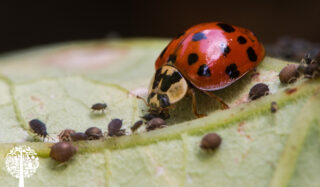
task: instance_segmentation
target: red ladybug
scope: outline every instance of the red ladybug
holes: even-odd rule
[[[196,88],[215,98],[221,103],[224,108],[228,108],[228,105],[223,102],[220,98],[207,91],[213,91],[222,89],[230,85],[254,68],[261,62],[265,55],[265,51],[263,46],[252,32],[247,29],[219,22],[213,22],[196,25],[190,28],[178,37],[172,40],[162,52],[156,61],[155,66],[156,72],[151,82],[149,89],[147,102],[150,107],[151,111],[159,113],[160,112],[167,111],[169,106],[179,101],[188,93],[192,95],[193,113],[199,117],[204,116],[197,113],[195,96],[193,88]]]

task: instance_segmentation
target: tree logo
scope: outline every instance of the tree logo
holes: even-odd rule
[[[7,155],[5,159],[6,168],[9,173],[14,177],[19,179],[19,187],[23,187],[24,185],[24,178],[28,178],[32,176],[36,171],[39,166],[39,159],[36,152],[28,146],[23,145],[21,146],[17,146],[11,149],[9,153]]]

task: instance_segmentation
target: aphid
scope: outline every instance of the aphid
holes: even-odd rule
[[[131,131],[134,132],[135,131],[142,126],[143,122],[144,121],[140,120],[136,122],[135,123],[131,128]]]
[[[96,111],[100,111],[105,112],[103,111],[107,108],[107,104],[105,103],[95,103],[97,104],[93,104],[91,108],[92,110]]]
[[[297,66],[292,64],[291,64],[289,65],[288,65],[281,70],[279,74],[279,78],[281,82],[281,83],[286,84],[290,84],[295,82],[300,75],[300,74],[297,69]]]
[[[88,136],[84,133],[80,132],[75,133],[71,134],[71,137],[72,141],[75,141],[88,140]]]
[[[192,111],[198,117],[202,117],[206,115],[197,113],[195,89],[199,90],[219,101],[223,109],[227,109],[228,105],[220,98],[211,92],[225,88],[232,84],[259,65],[265,55],[265,51],[263,46],[255,35],[250,30],[232,25],[219,22],[213,22],[196,25],[190,28],[177,38],[173,39],[161,53],[155,63],[155,73],[150,84],[146,103],[152,112],[159,113],[168,109],[172,105],[178,102],[188,94],[192,97]]]
[[[95,127],[92,127],[88,128],[85,132],[85,133],[88,137],[88,140],[95,140],[99,139],[103,137],[103,134],[100,128]]]
[[[312,61],[311,55],[312,54],[309,53],[305,54],[305,58],[304,56],[300,61],[301,64],[310,64]]]
[[[209,150],[213,150],[220,146],[220,145],[222,141],[221,137],[218,134],[214,133],[210,133],[206,135],[202,138],[200,146],[202,149]]]
[[[118,119],[113,119],[108,125],[108,136],[120,136],[125,135],[125,130],[120,128],[122,127],[122,120]]]
[[[320,74],[320,65],[317,63],[312,63],[314,64],[309,64],[309,65],[305,67],[304,72],[304,76],[307,78],[314,78],[319,76]]]
[[[166,122],[162,119],[160,118],[155,118],[151,119],[151,120],[147,122],[147,125],[146,130],[149,131],[153,130],[157,128],[162,128],[166,126]]]
[[[170,117],[169,113],[165,112],[161,111],[163,112],[157,113],[148,113],[141,117],[142,118],[146,120],[146,121],[150,121],[151,119],[156,118],[158,117],[163,119],[164,120],[169,119]]]
[[[66,129],[62,131],[58,136],[60,142],[67,142],[72,141],[71,135],[75,133],[75,131],[71,129]]]
[[[148,121],[159,116],[155,115],[157,114],[148,113],[146,114],[145,115],[140,118],[142,118]]]
[[[269,89],[267,85],[263,83],[259,83],[255,85],[250,89],[249,96],[250,99],[253,100],[257,99],[263,96],[265,96],[269,94]]]
[[[59,162],[64,162],[70,160],[75,153],[77,152],[77,148],[70,143],[68,142],[60,142],[55,144],[51,147],[50,156],[51,158]]]
[[[29,121],[29,125],[30,127],[33,131],[33,132],[41,137],[43,137],[43,142],[44,140],[48,135],[47,131],[46,126],[43,122],[37,119],[32,119],[34,120]]]
[[[270,109],[272,113],[274,113],[278,110],[278,106],[276,102],[274,101],[272,102],[271,103],[271,109]]]
[[[297,71],[298,71],[300,75],[303,75],[305,70],[307,66],[305,64],[301,64],[297,67]]]

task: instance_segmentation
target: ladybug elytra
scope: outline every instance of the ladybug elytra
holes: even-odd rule
[[[192,95],[192,108],[195,115],[199,117],[204,116],[197,113],[194,87],[218,100],[225,109],[229,107],[220,98],[209,91],[219,90],[230,85],[254,68],[261,62],[265,55],[265,51],[263,46],[252,32],[246,29],[223,23],[213,22],[211,23],[205,23],[193,26],[187,30],[177,38],[173,39],[161,53],[156,61],[155,66],[156,72],[152,80],[149,88],[147,102],[151,111],[160,112],[167,111],[169,106],[181,100],[187,94]]]

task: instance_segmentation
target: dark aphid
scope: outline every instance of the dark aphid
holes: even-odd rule
[[[66,129],[62,131],[58,136],[60,142],[67,142],[72,141],[71,135],[75,133],[75,131],[71,129]]]
[[[103,134],[100,128],[95,127],[92,127],[88,128],[85,132],[85,133],[88,137],[88,140],[95,140],[99,139],[103,137]]]
[[[320,65],[317,63],[312,63],[314,64],[309,64],[309,65],[305,67],[304,72],[304,76],[307,78],[314,78],[319,76],[320,74]]]
[[[202,149],[211,150],[213,150],[217,148],[221,144],[222,140],[220,136],[218,134],[214,133],[210,133],[206,135],[202,138],[200,146]]]
[[[51,147],[50,156],[51,158],[59,162],[63,162],[67,161],[77,152],[77,148],[70,143],[68,142],[60,142],[55,144]]]
[[[276,102],[274,101],[272,102],[271,103],[271,112],[274,113],[278,110],[278,106]]]
[[[136,122],[135,123],[131,128],[131,131],[134,132],[135,131],[142,126],[143,122],[144,121],[140,120]]]
[[[120,136],[125,135],[125,130],[120,128],[122,127],[122,120],[118,119],[113,119],[108,125],[108,136]]]
[[[297,71],[298,71],[300,75],[304,74],[304,72],[307,66],[305,64],[301,64],[297,67]]]
[[[279,78],[281,82],[281,83],[286,84],[290,84],[295,82],[300,75],[300,74],[297,69],[297,66],[292,64],[291,64],[289,65],[288,65],[281,70],[279,74]]]
[[[309,53],[305,54],[305,58],[304,56],[300,61],[301,64],[310,64],[312,61],[311,55],[312,54]]]
[[[259,83],[255,85],[250,89],[249,96],[250,99],[253,100],[257,99],[263,96],[265,96],[269,94],[269,89],[267,85],[263,83]]]
[[[148,121],[152,119],[157,117],[156,114],[148,113],[146,114],[140,118],[146,119],[144,120]]]
[[[41,121],[37,119],[34,119],[30,121],[29,124],[30,128],[34,131],[33,132],[41,137],[43,137],[43,141],[45,139],[48,134],[47,132],[46,125]]]
[[[95,111],[100,111],[105,112],[103,111],[107,108],[107,104],[105,103],[97,103],[93,105],[92,105],[91,109]]]
[[[156,113],[148,113],[141,117],[142,118],[146,120],[146,121],[150,121],[151,119],[156,118],[158,117],[163,119],[164,120],[168,119],[169,117],[170,119],[170,116],[168,112],[162,112],[158,114]]]
[[[146,130],[149,131],[159,128],[162,128],[166,126],[166,123],[163,119],[159,118],[153,118],[153,119],[147,122],[147,125]]]
[[[88,136],[84,133],[80,132],[75,133],[71,134],[71,137],[72,141],[75,141],[88,140]]]

